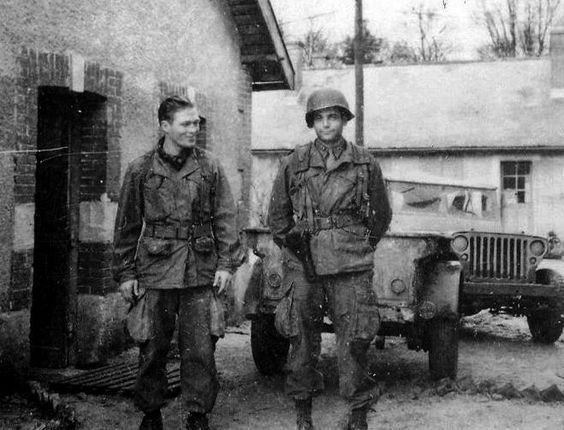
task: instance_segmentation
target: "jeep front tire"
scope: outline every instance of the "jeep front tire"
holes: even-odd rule
[[[281,373],[286,362],[289,348],[289,341],[278,333],[274,324],[274,315],[270,314],[257,314],[251,323],[251,346],[253,358],[256,366],[260,373],[264,375],[271,375]]]
[[[427,327],[429,364],[430,375],[433,380],[438,380],[446,377],[456,379],[458,360],[458,321],[454,319],[437,319],[429,322]]]
[[[549,344],[553,343],[560,338],[563,330],[563,323],[560,312],[548,310],[536,311],[527,316],[527,320],[530,332],[534,341],[543,344]]]

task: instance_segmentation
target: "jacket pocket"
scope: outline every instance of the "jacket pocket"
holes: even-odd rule
[[[167,256],[171,254],[172,250],[172,243],[167,240],[151,238],[143,238],[142,241],[148,254],[154,256]]]
[[[275,313],[275,326],[280,335],[286,338],[298,337],[299,333],[298,317],[293,295],[294,291],[293,283],[286,294],[278,304]]]
[[[169,240],[149,237],[142,237],[139,243],[136,259],[136,268],[139,279],[143,287],[148,288],[182,288],[184,285],[184,275],[187,258],[187,245],[185,242],[173,239]]]

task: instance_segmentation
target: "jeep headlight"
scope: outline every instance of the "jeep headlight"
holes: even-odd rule
[[[468,247],[469,242],[467,237],[466,237],[462,235],[458,235],[452,239],[451,244],[452,249],[457,253],[461,253],[465,251]]]
[[[529,244],[530,251],[534,256],[538,257],[542,256],[545,252],[546,250],[546,246],[544,242],[540,240],[534,240]]]

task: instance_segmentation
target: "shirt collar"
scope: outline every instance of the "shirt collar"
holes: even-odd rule
[[[315,140],[315,144],[317,148],[325,160],[326,160],[331,150],[331,152],[336,161],[338,160],[346,149],[346,141],[341,136],[340,140],[333,145],[328,145],[324,143],[318,139]]]

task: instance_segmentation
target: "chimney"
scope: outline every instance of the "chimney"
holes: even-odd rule
[[[550,34],[550,45],[549,49],[551,61],[551,91],[550,96],[552,100],[557,100],[564,101],[564,19],[560,19],[552,28]]]
[[[294,91],[299,92],[302,86],[303,79],[302,75],[304,58],[304,52],[303,45],[298,42],[288,42],[287,45],[287,50],[291,60],[294,69],[295,75],[294,84]]]

